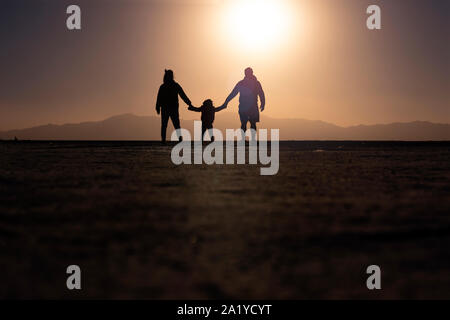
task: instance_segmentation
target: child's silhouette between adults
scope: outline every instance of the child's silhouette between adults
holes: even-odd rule
[[[245,68],[245,78],[238,82],[232,91],[226,99],[223,105],[219,107],[214,107],[212,99],[206,99],[201,107],[194,107],[180,85],[174,79],[174,74],[172,70],[165,70],[163,83],[160,87],[158,93],[156,107],[157,114],[161,114],[161,139],[164,144],[166,141],[166,131],[169,118],[170,118],[175,129],[180,129],[179,110],[179,104],[178,95],[189,106],[188,110],[197,112],[201,112],[202,130],[202,141],[204,138],[204,133],[208,130],[212,142],[215,140],[212,134],[213,124],[215,117],[215,113],[227,108],[229,102],[240,93],[239,102],[239,113],[241,124],[241,128],[245,134],[247,127],[247,123],[250,122],[250,128],[255,130],[252,133],[256,132],[256,124],[260,119],[259,111],[263,111],[265,107],[265,95],[260,82],[255,77],[251,68]],[[261,104],[258,109],[258,96]],[[182,136],[178,135],[179,141],[182,141]]]
[[[206,99],[201,107],[197,108],[193,106],[189,106],[188,110],[197,112],[201,112],[202,132],[202,141],[203,141],[206,130],[208,130],[210,137],[211,141],[214,141],[213,130],[213,124],[215,117],[215,113],[220,111],[226,108],[228,106],[224,105],[220,106],[222,107],[214,107],[213,103],[211,99]]]

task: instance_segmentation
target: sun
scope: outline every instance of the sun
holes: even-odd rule
[[[232,41],[243,48],[250,49],[265,49],[279,45],[282,41],[286,40],[290,30],[292,19],[287,1],[279,0],[231,0],[226,10],[225,21],[225,28]]]

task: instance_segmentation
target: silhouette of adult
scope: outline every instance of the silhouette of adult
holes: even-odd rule
[[[265,95],[263,90],[261,84],[254,75],[251,67],[245,69],[245,75],[244,79],[238,82],[224,103],[225,106],[240,92],[239,103],[239,113],[241,124],[241,129],[245,132],[247,129],[247,122],[249,122],[252,129],[256,130],[256,123],[259,122],[258,95],[261,103],[260,110],[263,111],[265,107]]]
[[[170,118],[175,129],[180,129],[179,110],[179,102],[178,97],[179,95],[188,106],[192,106],[190,99],[187,96],[180,85],[174,81],[174,74],[172,70],[165,70],[164,78],[163,83],[160,87],[158,93],[156,105],[156,110],[159,116],[161,112],[161,139],[164,144],[166,140],[166,132],[169,118]],[[179,141],[183,141],[181,135],[179,135]]]

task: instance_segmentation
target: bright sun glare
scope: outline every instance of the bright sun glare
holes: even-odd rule
[[[241,47],[251,49],[261,49],[279,45],[281,41],[286,39],[291,27],[291,15],[286,1],[280,0],[231,0],[226,15],[226,28],[232,39],[238,43]]]

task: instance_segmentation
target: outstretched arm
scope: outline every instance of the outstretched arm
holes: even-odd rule
[[[189,106],[191,106],[192,105],[190,100],[185,93],[180,85],[178,85],[178,92],[183,101]]]
[[[258,91],[258,95],[260,99],[261,103],[260,109],[262,112],[265,108],[265,94],[260,83],[258,81],[258,85],[257,87]]]
[[[223,105],[224,106],[225,106],[239,93],[239,89],[237,84],[227,98]]]
[[[213,110],[216,112],[222,111],[223,110],[227,108],[227,105],[225,104],[219,107],[217,107]]]
[[[188,110],[196,112],[201,112],[201,108],[199,107],[195,107],[191,105],[190,105],[188,109]]]

